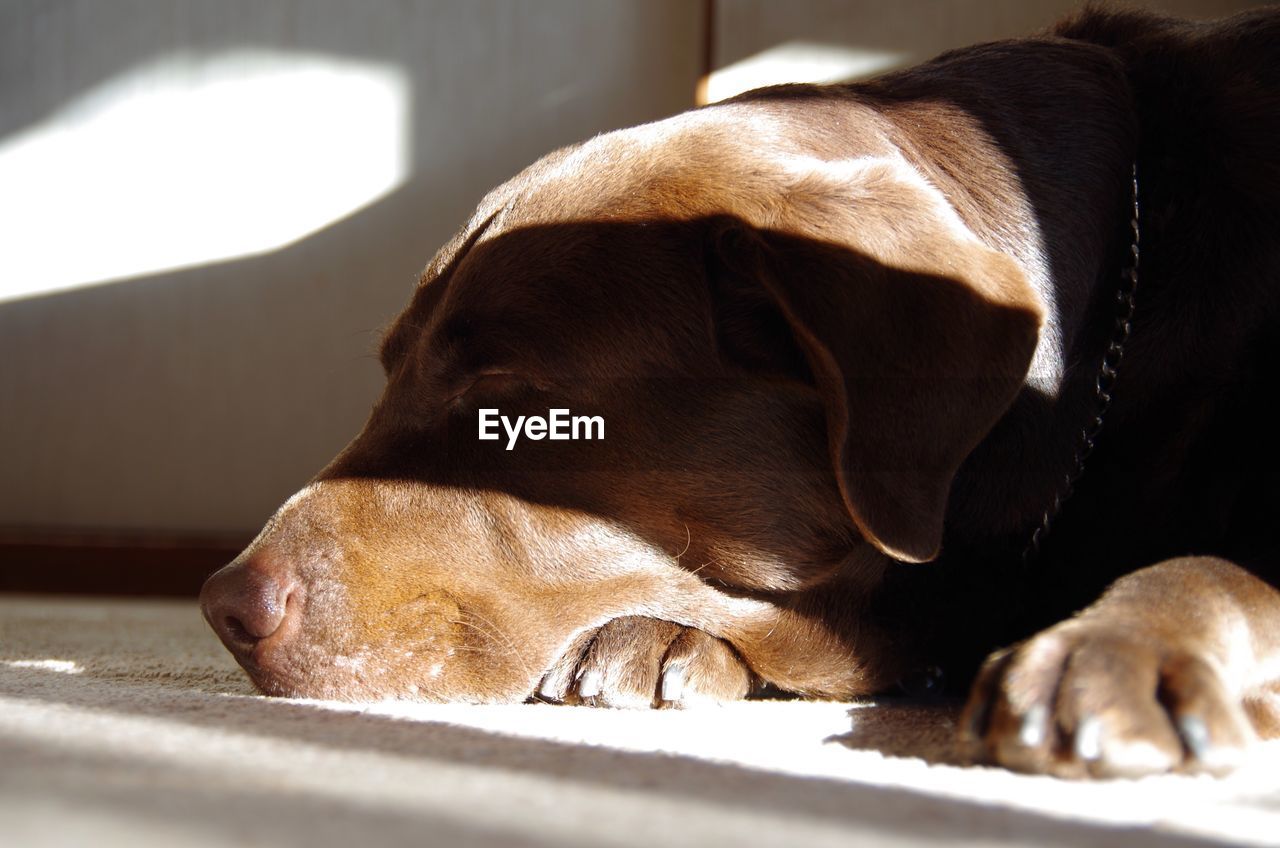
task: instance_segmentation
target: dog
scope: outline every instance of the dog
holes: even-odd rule
[[[264,694],[484,702],[540,700],[625,707],[680,706],[742,698],[764,687],[831,700],[974,679],[961,724],[975,756],[1018,770],[1087,778],[1233,769],[1257,739],[1280,734],[1280,601],[1274,519],[1280,512],[1280,447],[1269,412],[1277,393],[1280,329],[1280,12],[1263,9],[1209,24],[1090,8],[1039,37],[973,46],[864,84],[770,87],[644,126],[612,132],[551,154],[485,197],[469,222],[432,260],[379,350],[387,383],[364,428],[201,592],[204,616]]]

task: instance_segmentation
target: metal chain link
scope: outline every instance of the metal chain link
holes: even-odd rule
[[[1063,506],[1073,493],[1076,484],[1084,473],[1086,461],[1093,451],[1112,402],[1112,394],[1131,329],[1136,300],[1140,252],[1139,247],[1140,228],[1137,172],[1135,163],[1131,172],[1131,195],[1132,201],[1130,261],[1121,273],[1121,280],[1116,293],[1117,314],[1111,336],[1095,380],[1094,407],[1093,417],[1080,430],[1071,468],[1066,474],[1050,505],[1046,509],[1022,554],[1022,562],[1029,563],[1037,556]]]

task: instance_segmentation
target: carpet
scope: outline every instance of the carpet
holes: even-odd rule
[[[1264,744],[1240,772],[1228,778],[1173,776],[1083,784],[962,765],[950,742],[957,704],[886,701],[868,704],[761,701],[680,711],[631,712],[535,704],[487,707],[388,703],[358,705],[258,697],[189,602],[60,599],[0,596],[0,846],[432,845],[503,846],[767,846],[1066,845],[1121,846],[1280,845],[1280,743]]]

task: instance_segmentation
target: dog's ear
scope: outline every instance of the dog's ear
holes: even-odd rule
[[[785,322],[824,400],[830,452],[846,507],[863,536],[888,554],[903,561],[922,562],[938,556],[949,489],[959,466],[1009,406],[1024,381],[1037,341],[1042,309],[1015,262],[943,222],[915,212],[896,222],[896,233],[874,244],[875,252],[811,236],[757,229],[743,223],[719,226],[714,240],[722,265],[740,289],[754,280],[758,296],[767,297]],[[776,349],[785,361],[786,344]]]

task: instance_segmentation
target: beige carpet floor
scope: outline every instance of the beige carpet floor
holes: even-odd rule
[[[189,603],[126,602],[0,597],[0,846],[436,845],[631,846],[1081,845],[1106,846],[1280,845],[1280,744],[1265,745],[1243,771],[1230,778],[1164,777],[1130,782],[1076,783],[957,765],[948,740],[956,708],[946,705],[755,702],[685,711],[630,712],[544,705],[476,707],[400,704],[347,705],[257,697]]]

